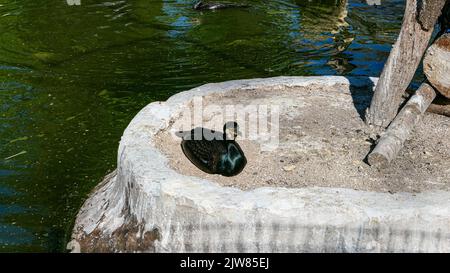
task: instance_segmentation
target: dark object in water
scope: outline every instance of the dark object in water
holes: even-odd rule
[[[193,7],[194,10],[213,10],[231,8],[244,8],[249,7],[249,5],[241,4],[228,3],[224,2],[220,3],[210,2],[206,2],[206,3],[201,0],[197,2],[196,2]]]
[[[247,162],[245,155],[235,139],[239,133],[238,124],[235,122],[226,122],[223,128],[224,133],[200,127],[195,128],[190,131],[182,131],[177,133],[177,136],[182,137],[181,147],[185,155],[196,167],[205,172],[211,174],[219,174],[225,176],[234,176],[240,173],[244,168]]]

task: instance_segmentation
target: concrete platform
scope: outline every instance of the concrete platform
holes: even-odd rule
[[[374,170],[365,164],[364,158],[370,150],[370,128],[366,128],[361,118],[377,79],[333,77],[278,77],[276,78],[243,80],[209,84],[175,95],[165,102],[153,102],[138,113],[125,131],[120,144],[117,171],[111,174],[95,189],[78,214],[70,247],[76,252],[294,252],[450,252],[450,139],[437,137],[450,135],[450,123],[449,118],[428,114],[393,166],[386,170]],[[204,104],[228,105],[234,101],[244,104],[266,105],[270,102],[280,106],[279,119],[279,143],[271,146],[259,138],[238,140],[249,159],[248,165],[240,175],[228,179],[215,175],[207,175],[193,168],[183,156],[178,140],[170,137],[197,96],[202,96]],[[223,124],[214,110],[207,119],[211,128]],[[424,139],[429,139],[433,145],[419,145]],[[272,174],[271,179],[262,179]]]

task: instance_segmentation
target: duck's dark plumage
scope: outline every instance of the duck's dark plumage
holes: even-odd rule
[[[177,133],[178,136],[182,137],[181,147],[187,158],[197,167],[204,172],[212,174],[218,174],[226,176],[233,176],[239,174],[244,168],[247,162],[244,154],[238,143],[233,139],[226,139],[225,133],[217,132],[205,128],[197,127],[197,128],[187,131]],[[227,124],[224,124],[224,132],[225,132],[225,128]]]

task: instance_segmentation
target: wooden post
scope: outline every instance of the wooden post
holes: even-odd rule
[[[418,7],[419,11],[418,20],[424,30],[433,30],[437,20],[446,3],[446,0],[420,0],[422,1],[418,1]],[[434,18],[436,13],[438,17]]]
[[[423,83],[413,96],[408,101],[386,131],[381,137],[374,150],[368,155],[368,162],[371,166],[380,167],[386,167],[397,155],[404,143],[408,138],[422,115],[427,109],[435,97],[436,94],[433,88],[427,83]]]
[[[450,33],[446,33],[448,34],[444,34],[435,41],[432,46],[430,46],[425,55],[423,63],[424,68],[424,72],[428,80],[436,90],[444,96],[450,99]]]
[[[431,104],[427,110],[427,112],[433,113],[450,117],[450,104],[443,105],[439,104]]]
[[[408,86],[414,75],[430,40],[433,31],[433,27],[436,23],[438,18],[445,3],[445,0],[422,0],[419,8],[418,0],[407,0],[406,7],[401,30],[398,38],[388,58],[376,87],[370,107],[366,113],[366,122],[370,125],[387,127],[397,114],[400,103],[401,105],[402,96]],[[421,10],[420,17],[417,10]],[[418,18],[423,18],[420,23]]]

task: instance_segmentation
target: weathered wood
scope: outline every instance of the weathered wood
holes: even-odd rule
[[[430,113],[442,115],[450,117],[450,99],[446,98],[440,94],[438,92],[436,97],[427,109],[426,111]],[[406,91],[409,96],[410,96],[414,95],[415,91],[416,90],[408,88]]]
[[[433,44],[427,51],[423,62],[424,72],[428,80],[436,90],[444,96],[450,99],[450,33],[447,33],[438,38]]]
[[[427,112],[433,113],[436,114],[443,115],[449,117],[450,117],[450,103],[449,105],[431,104],[427,110]]]
[[[446,0],[420,0],[422,1],[418,1],[419,11],[419,13],[418,20],[424,30],[432,30],[436,24],[436,20],[435,20],[433,15],[436,14],[440,14],[442,9],[444,6],[446,2]]]
[[[385,65],[375,90],[370,107],[366,113],[366,123],[378,126],[387,127],[391,121],[395,118],[402,100],[402,96],[412,79],[426,49],[434,29],[424,30],[417,19],[418,0],[407,0],[406,7],[402,27],[397,40],[391,52]],[[427,22],[435,24],[440,14],[440,10],[430,14]]]
[[[374,150],[368,155],[368,162],[371,166],[380,167],[385,167],[395,158],[406,140],[407,140],[416,124],[420,119],[422,115],[427,109],[435,97],[436,93],[433,88],[428,83],[423,83],[413,96],[408,101],[386,131],[381,137]]]

